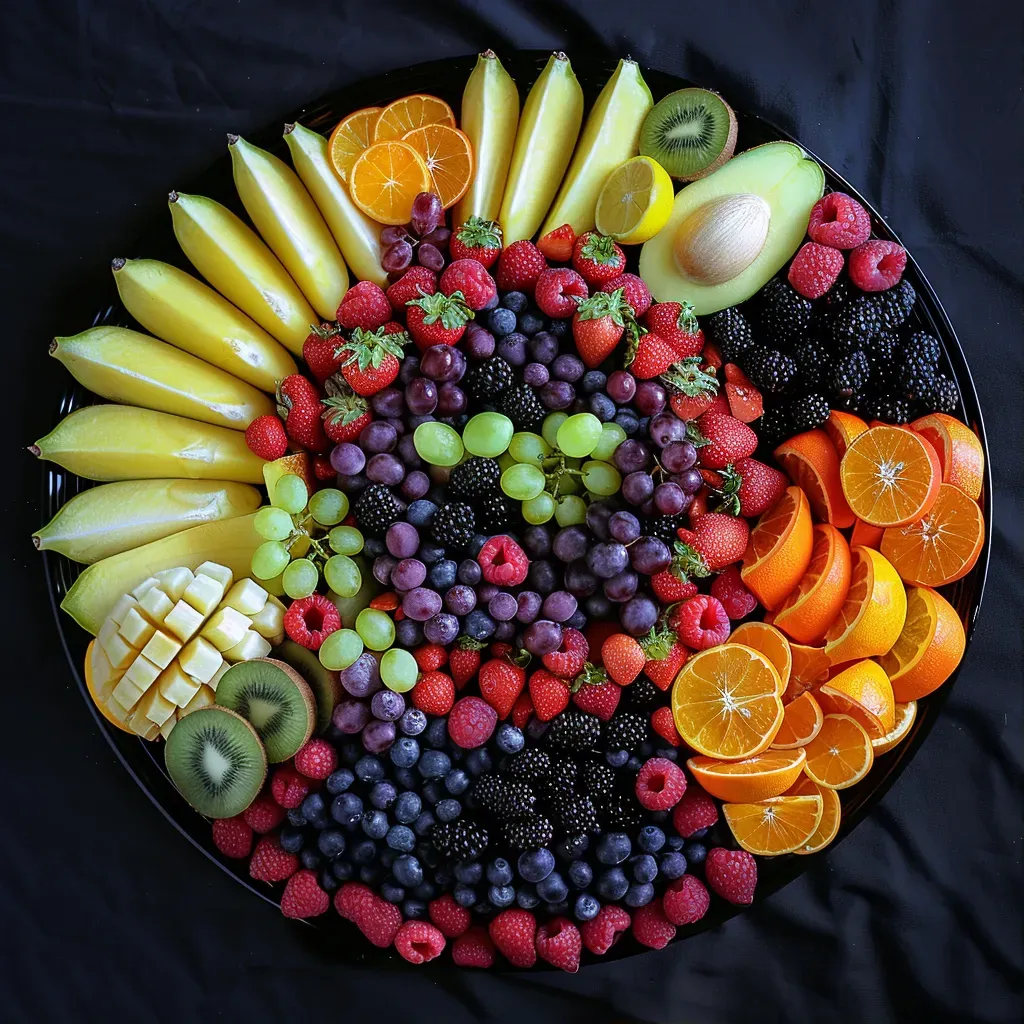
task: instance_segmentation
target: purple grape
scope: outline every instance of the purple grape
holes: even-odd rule
[[[428,491],[430,487],[430,480],[426,473],[419,470],[413,470],[406,477],[401,486],[401,491],[404,498],[411,502],[422,498]]]
[[[407,522],[396,522],[386,529],[385,541],[388,552],[393,556],[400,559],[410,558],[415,555],[419,547],[420,539],[416,527]]]
[[[453,346],[445,345],[433,345],[426,349],[421,356],[420,371],[426,377],[438,382],[444,380],[451,369],[454,362],[454,354],[456,350]]]
[[[605,581],[603,587],[604,594],[610,601],[621,604],[631,599],[637,591],[638,583],[638,577],[636,573],[628,569]]]
[[[667,544],[658,537],[646,536],[636,541],[630,548],[630,558],[633,569],[645,575],[651,576],[668,569],[671,564],[671,553]]]
[[[405,396],[407,408],[414,415],[424,415],[434,412],[438,403],[438,393],[436,383],[428,378],[422,376],[413,379],[406,387]]]
[[[399,437],[396,449],[398,456],[409,470],[417,469],[422,465],[422,461],[415,448],[415,442],[412,434],[408,432]]]
[[[486,581],[479,584],[476,589],[477,598],[481,603],[485,604],[499,592],[499,588],[494,584]]]
[[[548,556],[552,549],[552,540],[551,535],[546,525],[531,525],[524,528],[522,539],[522,546],[530,558],[539,558]]]
[[[374,716],[383,721],[395,721],[400,718],[406,709],[406,703],[402,694],[385,688],[374,694],[371,703],[371,710]]]
[[[438,389],[437,413],[441,416],[456,416],[466,411],[468,402],[465,393],[457,384],[450,382],[443,382]]]
[[[616,542],[603,542],[595,545],[588,550],[586,558],[587,566],[593,574],[603,579],[609,579],[623,571],[629,565],[629,552],[623,544]]]
[[[480,566],[475,559],[465,559],[459,565],[457,575],[459,582],[472,586],[480,582],[482,575],[482,571]]]
[[[496,621],[503,622],[511,620],[517,615],[518,605],[516,598],[511,594],[506,592],[499,592],[488,603],[488,612]]]
[[[381,257],[381,267],[390,274],[404,271],[412,263],[413,249],[409,241],[404,239],[395,242],[387,247]]]
[[[524,334],[513,332],[502,337],[497,343],[496,350],[498,355],[512,366],[523,366],[527,361],[527,340]]]
[[[586,531],[581,526],[569,526],[562,529],[555,535],[552,545],[552,552],[560,561],[568,563],[585,555],[590,543],[590,539]]]
[[[337,478],[337,487],[347,495],[353,497],[365,490],[369,483],[365,476],[361,474],[353,474],[351,475],[339,474]]]
[[[396,590],[407,592],[421,586],[426,578],[427,572],[426,567],[420,560],[410,557],[406,557],[401,560],[392,572],[390,581]]]
[[[542,594],[547,594],[557,588],[557,577],[553,566],[547,560],[536,560],[531,563],[528,571],[527,582],[531,589],[535,590]]]
[[[547,331],[540,331],[533,335],[528,344],[529,353],[533,360],[546,366],[552,363],[559,354],[559,346],[558,339]]]
[[[436,419],[433,414],[427,413],[428,414],[412,415],[408,418],[408,422],[411,429],[414,430],[423,423],[428,422],[432,422]]]
[[[632,473],[643,469],[648,465],[650,454],[648,448],[640,440],[626,439],[617,446],[613,455],[613,460],[617,468],[624,474]]]
[[[653,493],[654,485],[652,478],[646,472],[639,471],[631,473],[624,477],[621,487],[622,496],[628,502],[633,505],[642,507],[650,498]]]
[[[414,379],[420,375],[419,368],[419,356],[411,353],[404,356],[398,377],[398,382],[403,388]]]
[[[577,599],[588,596],[598,588],[598,579],[589,569],[584,559],[579,559],[569,564],[566,569],[564,575],[565,588],[571,592]]]
[[[453,355],[453,361],[452,366],[446,377],[446,382],[457,383],[466,375],[467,363],[466,355],[460,347],[447,346],[451,351]]]
[[[370,652],[364,651],[356,661],[347,668],[339,672],[339,679],[342,685],[348,693],[357,698],[366,698],[371,696],[383,687],[379,673],[379,666],[377,661]]]
[[[383,245],[388,246],[396,242],[408,238],[408,232],[406,227],[402,225],[390,225],[383,228],[380,234],[380,240]]]
[[[445,606],[449,612],[459,616],[467,615],[476,607],[478,595],[471,587],[461,584],[456,584],[447,591],[444,601]]]
[[[542,613],[546,619],[561,623],[566,622],[575,612],[577,608],[577,601],[575,597],[566,591],[554,591],[543,600]]]
[[[658,608],[654,601],[645,595],[637,595],[623,605],[620,612],[620,622],[622,626],[630,635],[637,637],[645,635],[656,625],[658,616]]]
[[[336,445],[329,456],[332,466],[337,473],[345,475],[352,475],[360,473],[364,468],[366,461],[364,453],[360,447],[348,442],[343,442]]]
[[[346,700],[339,703],[334,709],[332,716],[332,724],[338,731],[347,735],[353,735],[362,731],[371,718],[371,712],[367,704],[359,700]]]
[[[359,443],[363,450],[369,454],[385,453],[390,452],[394,449],[397,443],[398,433],[394,425],[382,420],[376,420],[366,425],[359,436]]]
[[[648,417],[658,415],[665,407],[667,399],[665,389],[655,381],[643,381],[636,385],[636,390],[634,398],[634,404],[641,414]]]
[[[373,566],[373,574],[375,579],[380,583],[384,585],[389,585],[391,574],[399,560],[389,555],[381,555],[375,559]]]
[[[575,398],[575,393],[571,384],[560,380],[552,380],[540,388],[539,397],[542,404],[547,410],[558,411],[566,409],[572,404]]]
[[[677,479],[678,484],[686,494],[692,495],[699,491],[703,485],[703,479],[699,471],[695,468],[690,468],[685,470],[678,474]]]
[[[624,544],[629,544],[636,540],[640,537],[641,531],[640,523],[636,516],[629,512],[621,511],[613,514],[608,521],[609,534],[614,540]]]
[[[373,412],[380,417],[399,417],[405,412],[405,401],[403,392],[394,386],[383,389],[372,396],[370,401]]]
[[[421,242],[417,251],[417,257],[419,265],[423,266],[439,274],[443,270],[445,263],[444,255],[437,247],[430,243]]]
[[[421,586],[407,592],[403,599],[402,608],[405,615],[419,622],[424,622],[441,611],[442,603],[441,596],[435,591]]]
[[[523,632],[523,643],[526,650],[537,657],[556,651],[562,646],[562,626],[550,620],[539,620],[530,624]]]
[[[451,231],[442,224],[432,230],[421,237],[421,241],[433,245],[439,249],[443,250],[447,250],[450,242]]]
[[[394,742],[396,733],[394,722],[373,720],[369,722],[363,730],[361,738],[364,749],[369,753],[380,754],[390,749]]]
[[[683,510],[685,502],[685,496],[681,487],[677,483],[665,482],[655,488],[653,497],[655,508],[663,515],[676,515]]]
[[[484,328],[477,324],[470,322],[462,339],[468,356],[475,361],[481,361],[489,358],[494,355],[496,345],[494,336]]]
[[[654,505],[653,500],[646,500],[640,507],[640,511],[642,515],[649,518],[653,517],[657,514]]]
[[[391,486],[398,486],[405,477],[405,468],[400,459],[393,455],[381,453],[373,455],[368,462],[366,469],[366,476],[371,482]]]
[[[445,646],[453,642],[459,633],[459,621],[456,616],[448,613],[441,613],[434,616],[423,625],[423,635],[428,642]]]
[[[636,393],[637,383],[633,375],[623,370],[615,370],[608,378],[606,388],[607,393],[612,400],[620,404],[624,404],[630,401]]]
[[[542,602],[541,594],[531,591],[521,591],[517,597],[518,608],[516,618],[521,623],[527,625],[534,621],[540,613]]]
[[[404,419],[400,417],[387,417],[384,421],[394,429],[399,439],[407,433],[406,425]]]
[[[419,623],[407,618],[403,618],[395,624],[396,632],[396,645],[409,649],[414,648],[422,643],[424,639],[425,628]]]
[[[587,598],[584,604],[587,614],[595,619],[602,619],[610,617],[612,613],[612,604],[604,594],[594,594]]]
[[[585,371],[585,365],[579,357],[570,353],[564,353],[556,357],[551,368],[552,375],[555,379],[572,384],[581,379]]]
[[[671,412],[662,412],[652,418],[649,427],[649,433],[651,438],[659,448],[664,448],[671,442],[684,440],[686,436],[686,424]]]
[[[516,624],[512,621],[502,621],[497,623],[494,634],[494,639],[503,642],[511,642],[516,633]]]
[[[415,234],[421,238],[436,229],[443,219],[443,209],[440,199],[434,194],[430,192],[421,192],[414,198],[411,209],[410,226]]]
[[[697,449],[690,441],[674,441],[664,447],[660,460],[665,470],[672,474],[680,473],[694,466],[697,460]]]
[[[528,363],[524,368],[523,373],[524,382],[534,387],[540,387],[548,383],[550,376],[547,366],[539,362]]]
[[[600,541],[607,541],[610,536],[608,528],[608,522],[614,510],[603,502],[592,502],[588,507],[586,514],[586,523],[596,538]]]

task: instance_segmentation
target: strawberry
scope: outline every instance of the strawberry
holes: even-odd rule
[[[697,588],[696,584],[685,578],[687,574],[684,569],[680,575],[672,569],[668,569],[656,574],[651,577],[651,587],[659,601],[663,605],[673,604],[687,599],[697,593]]]
[[[608,721],[617,709],[622,692],[621,687],[610,681],[607,673],[602,669],[587,663],[584,669],[571,686],[573,693],[572,700],[580,709],[594,715],[604,722]]]
[[[645,282],[638,275],[630,273],[623,273],[604,283],[601,290],[608,292],[621,288],[627,301],[631,307],[635,318],[639,319],[649,310],[652,300],[651,293]],[[658,333],[652,328],[652,333]]]
[[[561,645],[557,651],[543,655],[542,660],[544,665],[552,674],[564,679],[574,679],[583,669],[589,650],[589,645],[585,637],[579,630],[570,627],[563,629]]]
[[[481,663],[481,656],[480,652],[484,645],[471,637],[463,636],[449,654],[449,669],[456,687],[460,691],[477,672]]]
[[[447,650],[441,645],[428,643],[420,646],[412,651],[414,657],[421,672],[431,672],[439,670],[448,661]]]
[[[495,946],[484,927],[476,926],[457,938],[452,945],[452,960],[458,966],[488,968],[494,965],[495,953]]]
[[[518,728],[523,729],[534,714],[534,706],[529,692],[524,691],[516,701],[513,707],[511,716],[513,724]]]
[[[708,340],[705,344],[701,354],[706,364],[716,371],[723,368],[724,360],[718,346]]]
[[[214,844],[221,853],[232,859],[243,859],[248,856],[252,848],[253,830],[241,816],[231,818],[214,820],[212,824],[212,836]]]
[[[619,939],[631,923],[630,915],[626,910],[614,904],[607,904],[602,907],[597,916],[588,921],[582,923],[580,927],[583,943],[589,951],[597,955],[604,955]]]
[[[526,968],[531,967],[536,963],[535,937],[538,925],[533,914],[524,909],[508,909],[498,914],[488,925],[489,935],[498,949],[514,966]]]
[[[625,256],[623,250],[614,240],[595,231],[587,231],[576,239],[572,255],[572,265],[591,286],[601,288],[604,283],[622,274],[625,269]]]
[[[718,379],[699,356],[690,356],[678,360],[663,373],[663,382],[672,395],[670,402],[671,408],[679,418],[685,421],[696,419],[709,409],[716,398],[718,390]]]
[[[752,456],[758,445],[757,436],[751,428],[731,415],[708,411],[698,419],[698,426],[701,434],[708,443],[698,446],[698,460],[701,466],[713,469],[721,469],[730,463],[734,463],[739,459]]]
[[[715,847],[708,852],[705,862],[705,876],[712,890],[730,903],[741,905],[748,905],[752,903],[757,880],[757,866],[755,858],[749,852]]]
[[[644,652],[638,641],[632,637],[622,633],[616,633],[604,640],[601,649],[601,658],[605,669],[610,677],[621,686],[626,686],[633,682],[642,670],[646,659]]]
[[[514,242],[503,250],[499,258],[496,277],[498,286],[504,291],[522,291],[532,294],[540,273],[547,267],[547,261],[538,248],[530,240],[520,240]]]
[[[462,293],[456,290],[450,297],[441,292],[408,301],[406,318],[408,329],[417,346],[421,351],[435,344],[455,345],[463,335],[467,321],[475,316],[468,306]]]
[[[314,377],[321,383],[337,371],[341,362],[337,352],[341,334],[337,324],[326,323],[313,326],[303,345],[302,356]]]
[[[741,515],[745,517],[756,517],[775,505],[785,491],[788,484],[787,477],[782,472],[750,457],[738,459],[734,464],[725,466],[718,475],[719,481],[712,485],[721,501],[718,510],[733,515]]]
[[[669,884],[662,900],[662,908],[666,918],[674,925],[682,926],[694,923],[704,916],[710,904],[710,897],[705,886],[693,874],[686,874]]]
[[[740,367],[732,363],[726,363],[723,368],[726,381],[724,388],[729,412],[743,423],[751,423],[763,414],[763,399],[761,393],[752,383]]]
[[[400,333],[389,332],[387,326],[383,326],[372,333],[357,327],[341,350],[343,357],[341,372],[344,379],[357,394],[369,397],[388,386],[397,378],[403,353],[403,345],[409,340],[404,331]]]
[[[739,567],[735,564],[725,569],[712,583],[711,594],[721,602],[731,620],[735,621],[744,618],[756,609],[758,605],[757,597],[743,584]]]
[[[306,378],[299,374],[292,374],[279,383],[277,390],[277,402],[279,415],[283,418],[286,434],[293,443],[314,452],[324,452],[331,446],[322,425],[320,396],[315,386]]]
[[[633,354],[634,346],[631,344],[624,360],[625,365],[635,378],[645,380],[659,376],[669,370],[677,358],[674,349],[656,333],[648,332],[640,336],[635,346],[635,354]]]
[[[313,460],[313,470],[316,480],[322,482],[326,482],[336,480],[337,474],[327,456],[318,453]]]
[[[279,417],[271,414],[267,414],[255,418],[245,430],[245,442],[253,453],[266,461],[273,461],[284,456],[288,447],[288,436],[284,425]]]
[[[338,308],[336,318],[340,326],[349,329],[360,328],[367,331],[375,331],[389,320],[391,315],[391,305],[383,289],[372,281],[359,281],[346,292]]]
[[[821,297],[834,285],[842,270],[845,262],[842,251],[812,241],[804,244],[793,259],[787,273],[787,280],[797,293],[806,298],[814,300]]]
[[[620,289],[612,293],[599,292],[579,303],[572,320],[572,330],[577,349],[585,364],[592,369],[601,364],[615,349],[622,337],[628,324],[634,323],[630,310]]]
[[[317,916],[326,912],[330,905],[330,900],[326,892],[320,888],[315,873],[307,868],[294,873],[288,880],[280,904],[282,913],[288,918],[305,918]]]
[[[415,266],[409,268],[399,280],[389,286],[386,293],[388,299],[395,313],[405,313],[408,302],[422,297],[436,293],[438,281],[436,273],[428,268],[421,266]]]
[[[541,669],[533,672],[529,679],[529,695],[534,707],[534,712],[540,721],[549,721],[566,708],[570,698],[570,690],[565,681]]]
[[[255,880],[270,883],[286,881],[300,868],[298,855],[282,850],[277,835],[266,835],[259,840],[250,860],[249,867],[250,876]]]
[[[676,634],[670,630],[656,631],[652,629],[651,633],[639,640],[647,657],[644,668],[644,674],[662,690],[668,690],[688,657],[689,652],[679,640]]]
[[[563,319],[571,316],[577,308],[577,300],[587,299],[589,292],[586,282],[576,271],[566,267],[544,269],[538,278],[535,287],[535,300],[543,313],[550,317]]]
[[[365,426],[372,421],[373,415],[365,398],[354,394],[347,386],[343,390],[337,386],[335,377],[326,383],[328,397],[322,400],[324,428],[329,439],[335,443],[351,442],[357,439]]]
[[[523,690],[526,680],[525,669],[506,660],[492,658],[482,665],[479,670],[479,687],[481,695],[497,712],[499,719],[505,719],[509,716],[516,701]]]
[[[570,973],[578,972],[582,943],[581,935],[576,925],[565,917],[556,917],[538,928],[535,939],[536,951],[540,958],[558,968]]]
[[[682,739],[675,725],[674,718],[671,708],[667,706],[663,706],[656,709],[651,716],[651,726],[653,730],[673,747],[680,747]]]
[[[749,526],[745,519],[718,512],[707,512],[696,521],[693,527],[691,541],[682,545],[682,550],[677,544],[677,553],[683,563],[690,565],[690,574],[699,576],[718,571],[742,559],[749,539]],[[699,557],[706,571],[702,573],[697,569],[693,554]]]
[[[646,314],[644,322],[649,330],[660,335],[677,353],[677,358],[683,359],[699,355],[705,345],[704,336],[695,317],[693,305],[687,302],[663,302],[652,305]]]
[[[461,259],[453,262],[444,270],[439,283],[440,291],[449,297],[460,293],[469,309],[476,311],[486,308],[498,296],[494,280],[483,265],[475,259]]]
[[[454,704],[456,692],[454,683],[450,676],[440,671],[429,671],[421,674],[411,693],[412,702],[415,707],[429,715],[444,716],[450,712]]]
[[[571,224],[566,223],[542,236],[537,243],[537,248],[548,260],[558,263],[568,262],[572,256],[576,236]]]
[[[708,486],[704,486],[695,494],[688,510],[688,515],[691,527],[704,515],[709,511],[708,504],[710,492]]]
[[[473,259],[489,269],[497,260],[502,250],[502,233],[497,221],[485,220],[475,215],[471,215],[468,220],[456,229],[452,234],[449,241],[449,249],[450,257],[453,262],[465,259]]]

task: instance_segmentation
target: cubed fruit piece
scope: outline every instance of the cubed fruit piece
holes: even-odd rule
[[[127,721],[130,728],[143,738],[147,740],[154,740],[159,733],[159,726],[148,719],[140,706],[135,709]]]
[[[112,695],[112,702],[117,704],[127,712],[134,708],[145,691],[139,687],[125,675],[113,690]]]
[[[252,627],[262,636],[270,640],[284,633],[284,614],[285,610],[283,604],[275,597],[268,594],[268,598],[262,610],[252,617]]]
[[[116,670],[126,669],[136,656],[136,652],[117,631],[110,633],[106,636],[101,635],[98,639],[112,666]]]
[[[217,610],[209,620],[203,630],[201,634],[221,652],[228,650],[240,641],[253,622],[250,618],[229,607],[222,607]]]
[[[231,662],[247,661],[265,657],[270,654],[272,648],[270,643],[253,629],[248,629],[238,643],[231,648],[223,652],[224,661]]]
[[[104,710],[113,721],[127,729],[131,728],[128,722],[129,713],[121,705],[112,695],[104,702]]]
[[[192,678],[181,668],[180,663],[176,661],[169,666],[161,675],[158,680],[159,691],[164,698],[176,706],[184,708],[195,695],[200,686],[200,682]]]
[[[182,650],[177,662],[183,671],[200,683],[208,683],[222,667],[223,661],[220,653],[212,643],[202,637],[195,637]]]
[[[131,592],[132,595],[136,601],[141,601],[144,595],[157,586],[159,581],[154,576],[150,576],[141,581]]]
[[[199,565],[195,571],[196,575],[206,575],[216,580],[221,583],[225,591],[232,586],[233,578],[233,574],[231,569],[227,566],[210,561],[206,561]]]
[[[217,607],[224,595],[224,587],[219,581],[202,573],[197,573],[184,592],[182,599],[198,611],[205,617],[210,615]]]
[[[155,681],[160,672],[159,668],[140,654],[127,670],[124,678],[128,679],[138,688],[144,691],[148,689]]]
[[[127,613],[132,609],[138,609],[138,602],[130,593],[126,593],[119,598],[111,612],[108,618],[114,622],[118,627],[122,624]]]
[[[160,587],[174,603],[180,600],[194,578],[192,571],[184,566],[177,567],[160,571],[156,575]]]
[[[177,709],[176,705],[164,697],[157,686],[153,686],[141,698],[135,712],[136,716],[140,714],[144,715],[146,719],[158,727],[170,718],[174,716]]]
[[[139,602],[140,607],[150,620],[157,624],[163,623],[177,606],[159,587],[155,585],[144,593]]]
[[[222,660],[221,665],[210,679],[207,684],[215,693],[222,677],[226,674],[230,667],[229,663]]]
[[[177,722],[177,716],[172,716],[159,728],[159,733],[165,741],[168,739],[170,734]]]
[[[205,617],[182,599],[178,601],[163,619],[163,623],[181,642],[186,642],[193,636],[203,623]]]
[[[186,706],[179,711],[178,717],[179,719],[197,709],[213,705],[215,702],[215,695],[213,690],[209,686],[203,685],[198,689],[196,693]]]
[[[182,645],[179,641],[164,632],[156,630],[142,649],[142,655],[161,669],[166,669],[181,649]]]
[[[245,615],[255,619],[256,615],[264,609],[269,595],[265,589],[253,580],[247,578],[236,581],[225,597],[223,603]]]
[[[97,642],[91,645],[90,657],[93,686],[96,694],[99,699],[106,702],[123,673],[113,667],[105,652]]]
[[[149,642],[155,631],[155,627],[137,609],[131,609],[126,614],[119,630],[120,635],[129,645],[137,650],[141,650]]]

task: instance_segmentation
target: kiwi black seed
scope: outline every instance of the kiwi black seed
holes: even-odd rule
[[[737,135],[737,121],[731,108],[717,93],[698,88],[686,88],[669,94],[657,103],[648,114],[641,129],[639,151],[661,164],[672,177],[687,181],[706,176],[731,158],[735,150]]]
[[[263,658],[234,664],[220,679],[216,693],[218,704],[238,713],[253,726],[265,746],[269,762],[281,762],[291,757],[310,739],[316,719],[316,703],[308,683],[290,666],[276,659]]]
[[[338,672],[328,670],[321,663],[315,653],[291,640],[285,640],[274,652],[275,656],[288,664],[300,674],[312,690],[317,705],[316,733],[323,734],[331,724],[334,709],[342,698],[342,688]]]
[[[212,818],[232,818],[246,809],[260,792],[267,774],[267,755],[260,738],[250,723],[232,711],[215,705],[194,710],[179,721],[165,743],[165,763],[172,781],[185,800],[202,814]]]

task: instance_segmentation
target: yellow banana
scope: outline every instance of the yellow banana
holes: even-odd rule
[[[296,364],[287,351],[256,323],[215,291],[185,272],[161,261],[115,259],[112,264],[115,282],[124,307],[148,331],[172,345],[204,360],[264,391],[273,392],[278,381],[297,371]]]
[[[474,215],[483,220],[493,221],[498,219],[514,144],[519,116],[519,99],[517,87],[493,51],[488,50],[480,54],[463,93],[461,112],[461,127],[472,143],[475,167],[472,181],[467,192],[455,207],[452,223],[456,228]]]
[[[111,401],[184,416],[210,424],[242,430],[258,416],[275,412],[275,405],[266,395],[230,374],[170,345],[126,328],[106,325],[92,328],[75,336],[53,339],[48,353],[61,362],[82,386]]]
[[[620,60],[617,68],[600,93],[589,115],[567,175],[541,230],[542,234],[569,222],[577,235],[594,228],[597,199],[609,175],[617,166],[638,153],[639,133],[644,120],[653,105],[653,99],[637,64],[631,60]]]
[[[240,137],[228,135],[235,187],[246,210],[257,229],[314,307],[325,320],[332,320],[348,286],[348,273],[343,259],[328,228],[313,201],[293,170],[277,157],[250,144]]]
[[[342,183],[334,171],[327,154],[328,144],[323,136],[299,124],[285,125],[284,136],[297,174],[311,195],[334,237],[348,266],[359,280],[369,280],[386,289],[388,283],[387,276],[381,265],[380,225],[370,219],[353,203],[346,185]]]
[[[186,256],[209,283],[229,301],[246,313],[291,352],[300,355],[311,324],[318,322],[317,314],[279,261],[261,239],[237,216],[219,203],[205,197],[173,192],[168,197],[175,235]]]
[[[36,549],[56,551],[75,561],[88,564],[204,523],[253,513],[261,503],[260,492],[248,484],[223,481],[157,479],[114,482],[91,488],[78,494],[64,504],[47,525],[32,535]]]
[[[126,406],[101,404],[79,409],[66,417],[51,431],[28,450],[41,459],[55,462],[70,472],[90,480],[105,481],[134,479],[177,478],[226,480],[255,484],[261,484],[263,461],[247,447],[243,432],[202,423],[166,413]]]

